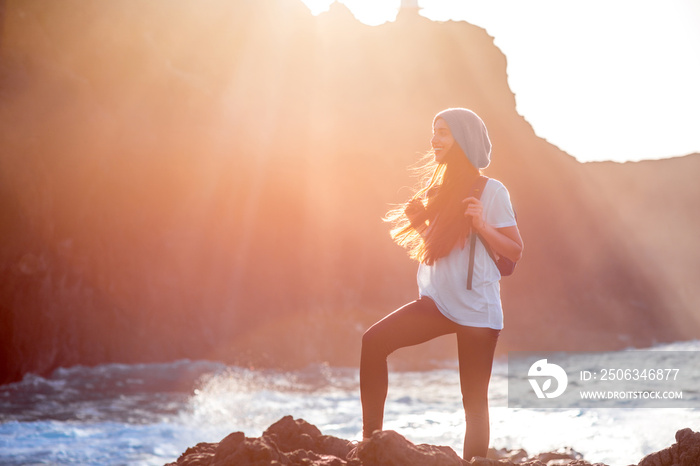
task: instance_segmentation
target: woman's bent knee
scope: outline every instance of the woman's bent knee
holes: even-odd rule
[[[380,332],[376,331],[375,326],[371,326],[363,335],[362,340],[362,353],[375,353],[379,351],[381,344],[381,338],[379,334]]]
[[[386,358],[392,351],[389,344],[390,336],[386,334],[380,321],[372,326],[363,334],[362,341],[362,355],[375,357]]]

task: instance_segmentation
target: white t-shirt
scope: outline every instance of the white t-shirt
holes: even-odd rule
[[[467,283],[470,243],[468,238],[463,248],[458,245],[448,255],[439,259],[431,266],[421,263],[418,269],[417,278],[420,296],[430,297],[442,313],[451,320],[461,325],[476,327],[503,328],[503,315],[501,303],[499,281],[501,277],[495,262],[491,258],[480,240],[476,240],[472,286],[472,290],[467,290]],[[484,188],[481,198],[485,222],[496,228],[515,226],[516,222],[508,191],[502,183],[490,178]]]

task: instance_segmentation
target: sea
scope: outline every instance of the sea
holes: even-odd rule
[[[361,438],[361,416],[358,369],[319,364],[292,371],[230,366],[217,361],[184,360],[153,364],[111,364],[58,368],[48,378],[28,373],[21,382],[0,386],[0,465],[162,465],[176,460],[187,448],[201,442],[217,442],[230,433],[240,430],[250,437],[259,437],[266,428],[287,414],[315,424],[324,434],[355,440]],[[700,431],[700,372],[687,375],[676,389],[683,390],[684,407],[646,407],[642,401],[627,400],[595,406],[550,408],[509,406],[509,363],[506,357],[496,359],[490,386],[491,444],[492,448],[524,449],[531,455],[570,446],[590,462],[602,462],[612,466],[636,464],[646,455],[674,444],[676,431],[686,427]],[[419,372],[391,371],[384,428],[396,430],[412,442],[451,446],[460,455],[465,427],[456,361],[445,361],[432,370]],[[700,340],[654,346],[651,352],[682,352],[692,359],[691,364],[700,368]],[[561,366],[572,365],[571,374],[591,369],[573,355],[565,362],[557,361]],[[613,359],[625,352],[604,353]]]

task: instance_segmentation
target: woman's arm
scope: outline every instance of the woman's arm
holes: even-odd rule
[[[523,246],[523,242],[517,226],[512,226],[500,228],[496,228],[486,223],[483,219],[483,207],[480,200],[472,197],[463,200],[468,205],[464,215],[472,220],[472,228],[487,242],[489,247],[494,253],[516,262],[522,257]]]
[[[495,228],[482,221],[483,226],[481,229],[475,228],[481,237],[487,242],[490,249],[496,254],[508,258],[516,263],[522,257],[523,243],[517,226],[513,226],[501,228]]]

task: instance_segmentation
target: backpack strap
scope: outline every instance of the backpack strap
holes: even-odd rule
[[[470,247],[468,268],[467,287],[467,291],[472,289],[473,274],[475,251],[476,246],[477,234],[472,233],[470,232]],[[468,197],[474,197],[479,200],[489,178],[481,175],[474,183],[470,189]],[[470,231],[471,229],[471,222],[470,224]]]

